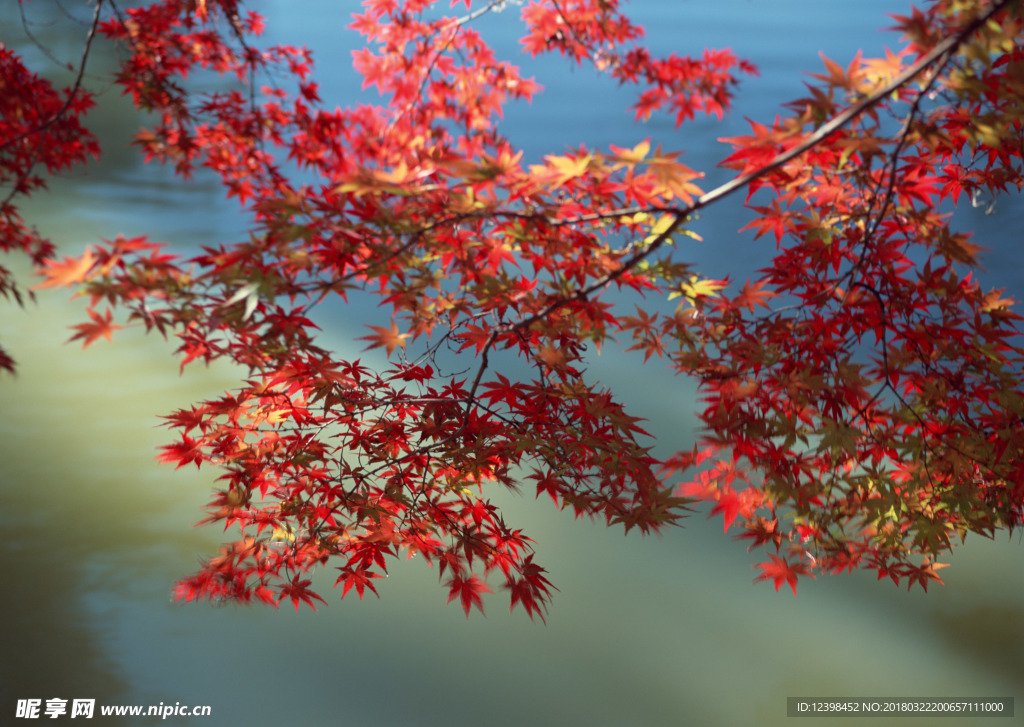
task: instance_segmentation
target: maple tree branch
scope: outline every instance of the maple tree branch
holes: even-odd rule
[[[594,61],[589,49],[588,44],[583,41],[574,25],[569,20],[566,16],[565,10],[561,6],[559,0],[551,0],[551,4],[556,10],[559,20],[566,26],[577,45],[585,51],[584,56],[593,63]],[[550,48],[550,38],[548,42]]]
[[[888,343],[887,339],[888,315],[884,299],[874,287],[864,282],[856,281],[851,286],[851,290],[855,287],[859,287],[869,291],[875,298],[881,311],[881,352],[883,367],[883,386],[854,415],[861,417],[881,394],[889,383]]]
[[[889,365],[887,351],[888,347],[886,331],[888,324],[888,315],[883,297],[879,291],[869,284],[861,281],[855,281],[850,288],[859,287],[870,292],[875,298],[882,312],[882,343],[881,352],[883,367],[883,377],[882,387],[855,413],[853,417],[862,416],[868,408],[881,394],[886,389],[890,389],[907,412],[909,412],[924,429],[927,423],[891,382],[889,374]],[[943,446],[959,454],[969,461],[973,462],[999,480],[1005,478],[984,461],[959,447],[955,441],[944,441]],[[930,479],[929,455],[936,455],[936,448],[926,439],[922,439],[925,456],[923,463],[926,473]],[[970,422],[963,421],[968,427],[975,428]],[[922,358],[922,363],[926,368],[930,365]]]
[[[489,12],[493,12],[498,13],[503,11],[508,4],[522,5],[525,0],[490,0],[492,1],[478,9],[458,18],[453,18],[450,25],[460,26],[473,21]]]
[[[878,195],[873,196],[865,215],[873,221],[865,232],[859,257],[844,276],[836,281],[829,292],[834,292],[842,280],[851,280],[860,268],[868,253],[868,244],[874,237],[892,203],[897,179],[899,158],[907,144],[914,120],[920,111],[921,104],[937,81],[942,70],[952,57],[951,49],[931,75],[924,87],[920,89],[911,105],[899,134],[898,142],[888,157],[889,175],[881,206],[875,212],[874,207]],[[852,283],[843,298],[844,303],[857,283]],[[873,292],[877,295],[873,288],[867,287]]]
[[[186,177],[193,159],[213,159],[222,144],[237,152],[221,179],[231,191],[240,180],[253,184],[253,242],[224,244],[189,262],[204,272],[187,279],[178,262],[126,262],[102,282],[90,256],[91,317],[102,293],[157,328],[175,327],[184,361],[231,359],[250,372],[241,393],[174,416],[183,441],[164,449],[161,461],[222,467],[229,488],[211,501],[211,517],[256,535],[230,545],[177,595],[311,602],[305,572],[334,556],[348,557],[344,590],[362,594],[370,573],[401,549],[438,556],[467,612],[482,590],[476,572],[499,569],[530,616],[549,596],[520,531],[510,531],[483,493],[522,485],[521,471],[537,464],[538,496],[547,491],[561,507],[644,530],[661,526],[683,502],[654,472],[698,471],[699,500],[717,491],[728,529],[739,515],[749,531],[758,510],[780,506],[806,518],[816,532],[790,530],[786,556],[822,554],[813,567],[833,571],[859,562],[925,584],[935,573],[907,559],[944,550],[935,523],[985,528],[1019,500],[1021,390],[1013,377],[1022,362],[1013,315],[952,275],[903,275],[918,243],[931,261],[947,251],[936,205],[963,190],[995,190],[1014,169],[1012,159],[990,173],[982,154],[1021,143],[1014,113],[1000,115],[990,142],[974,134],[1010,93],[1012,74],[994,64],[985,93],[963,88],[956,70],[980,71],[986,59],[1013,58],[1006,43],[1019,41],[1019,13],[1009,0],[969,0],[948,13],[898,19],[918,49],[830,68],[788,120],[734,141],[732,180],[704,194],[688,183],[692,171],[645,143],[610,154],[579,152],[530,168],[489,117],[506,87],[460,25],[504,6],[504,0],[483,0],[466,18],[433,22],[413,0],[367,0],[366,36],[386,39],[363,70],[391,100],[322,120],[305,55],[287,47],[257,58],[238,16],[206,22],[206,0],[153,1],[154,22],[129,27],[114,0],[106,0],[123,27],[103,26],[135,51],[118,78],[142,106],[168,115],[161,129],[191,131],[208,118],[224,123],[222,135],[182,137],[156,155]],[[705,377],[704,433],[689,459],[658,460],[637,439],[648,435],[609,393],[586,385],[586,343],[631,330],[646,360],[675,340],[674,369]],[[759,283],[709,305],[670,237],[681,241],[697,211],[741,189],[774,195],[759,236],[773,225],[781,252]],[[539,22],[527,21],[533,51],[600,63],[629,43],[631,27],[606,0],[539,0]],[[387,364],[367,368],[314,345],[316,325],[302,317],[312,306],[351,287],[378,297],[391,312],[393,330],[367,339],[388,349]],[[615,316],[610,296],[631,292],[687,296],[698,316]],[[194,67],[233,70],[250,92],[208,109],[182,78]],[[611,75],[676,95],[685,104],[691,85],[682,70],[647,62]],[[275,101],[258,106],[254,80],[287,64],[301,86],[291,113]],[[299,170],[308,166],[327,180],[316,193],[285,186],[272,157],[253,167],[256,156],[287,146]],[[874,477],[884,502],[910,505],[875,542],[858,527],[877,509],[865,504]],[[808,568],[776,557],[757,580],[796,581]],[[933,193],[949,140],[958,150],[959,178]],[[264,281],[268,290],[228,313],[242,279]],[[424,144],[381,143],[399,117]],[[518,354],[534,372],[505,380],[503,358]],[[709,56],[695,67],[731,79],[730,62]],[[758,544],[784,539],[776,524],[759,518]],[[86,275],[65,262],[48,275],[53,285]],[[79,107],[73,104],[45,136],[53,144]],[[1001,10],[1012,17],[1012,27],[974,29]],[[40,167],[50,158],[21,141],[22,158]],[[943,143],[933,150],[920,138],[932,120]],[[755,497],[741,503],[730,483],[737,477]],[[452,68],[467,74],[465,89],[448,88]],[[804,305],[774,308],[765,301],[779,296]],[[32,125],[63,104],[55,95]],[[720,460],[710,472],[700,462],[713,454]],[[151,316],[144,301],[166,298]],[[941,124],[959,102],[965,113]],[[271,131],[260,122],[287,118]],[[951,509],[933,518],[936,501]],[[288,294],[292,306],[270,304]],[[248,507],[257,491],[265,505]]]
[[[451,438],[457,437],[467,426],[471,410],[475,403],[475,394],[481,382],[483,375],[488,367],[488,356],[489,352],[497,338],[498,333],[502,329],[496,329],[491,331],[481,351],[480,356],[481,362],[467,396],[467,404],[462,423],[459,429]]]
[[[618,211],[613,215],[618,217],[637,212],[663,211],[675,214],[675,220],[644,248],[623,262],[622,266],[572,295],[554,302],[539,312],[504,329],[509,330],[528,326],[563,306],[588,297],[592,293],[610,284],[662,247],[683,222],[699,210],[744,188],[820,144],[830,135],[867,111],[895,91],[903,87],[944,56],[951,55],[968,37],[1002,9],[1017,0],[1000,0],[976,18],[957,34],[939,43],[928,53],[890,82],[823,125],[798,145],[776,156],[772,161],[756,170],[742,174],[706,193],[684,208],[653,208],[649,207]]]
[[[1000,0],[965,27],[956,35],[944,40],[902,73],[887,84],[841,113],[819,128],[804,141],[794,148],[780,154],[762,168],[743,174],[703,195],[690,207],[681,214],[690,214],[715,201],[731,194],[789,162],[822,142],[830,135],[877,104],[887,96],[903,87],[945,55],[951,54],[994,15],[1009,5],[1020,0]]]
[[[36,37],[30,29],[31,23],[26,13],[26,2],[19,2],[19,12],[22,29],[26,36],[40,52],[42,52],[48,59],[59,67],[67,67],[69,70],[74,68],[70,63],[66,63],[57,58],[50,48]],[[79,23],[78,19],[72,16],[68,11],[61,3],[57,3],[58,7],[63,15],[74,22]]]
[[[83,49],[81,58],[75,79],[64,103],[61,108],[48,119],[34,128],[24,132],[0,144],[0,152],[24,139],[36,134],[40,136],[33,159],[19,180],[12,187],[11,191],[0,205],[4,208],[17,194],[20,183],[29,175],[36,164],[46,138],[45,131],[62,117],[67,112],[81,88],[92,43],[99,25],[100,16],[103,3],[99,1],[96,6]],[[22,6],[22,17],[24,22],[24,10]],[[26,28],[26,33],[31,37]]]

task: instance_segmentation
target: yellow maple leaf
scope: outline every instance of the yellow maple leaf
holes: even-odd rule
[[[669,296],[669,301],[681,295],[692,301],[700,297],[717,297],[718,291],[727,286],[727,281],[723,281],[707,279],[699,279],[695,274],[686,282],[682,282],[679,287],[679,292],[673,293]]]
[[[632,149],[621,148],[614,145],[610,145],[611,150],[615,153],[615,157],[616,161],[622,162],[632,167],[643,160],[647,155],[650,150],[650,145],[649,140],[645,140]]]

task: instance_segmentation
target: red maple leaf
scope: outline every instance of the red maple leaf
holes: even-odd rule
[[[471,607],[475,607],[482,613],[484,612],[481,594],[492,592],[482,580],[475,575],[465,579],[458,575],[454,575],[445,584],[449,589],[448,603],[459,596],[463,610],[468,618]]]
[[[790,565],[784,558],[773,555],[768,555],[773,562],[755,564],[762,572],[753,582],[772,579],[777,592],[785,582],[791,586],[795,597],[798,576],[805,575],[815,577],[808,569],[806,564],[798,562]]]
[[[379,574],[363,569],[354,569],[351,567],[347,566],[340,568],[341,574],[336,581],[335,585],[344,581],[342,595],[343,599],[354,586],[358,596],[361,600],[367,587],[379,598],[379,594],[372,583],[372,579],[383,577]]]
[[[177,462],[176,469],[190,462],[194,462],[199,469],[204,456],[199,442],[183,435],[181,442],[174,444],[160,447],[164,452],[157,457],[158,461],[171,463]]]
[[[108,307],[104,316],[91,309],[86,310],[93,322],[78,324],[71,326],[79,332],[70,338],[68,342],[83,338],[83,348],[87,347],[98,338],[102,337],[110,341],[115,330],[121,330],[122,326],[112,323],[112,313]]]

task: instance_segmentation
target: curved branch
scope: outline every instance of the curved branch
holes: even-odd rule
[[[50,118],[34,128],[24,132],[0,144],[0,151],[28,137],[46,130],[65,114],[80,89],[83,80],[86,64],[90,50],[99,22],[102,2],[98,2],[96,6],[87,36],[77,74],[67,99],[62,107]]]
[[[592,293],[610,284],[662,247],[685,220],[701,209],[742,189],[815,147],[830,135],[866,112],[884,99],[910,82],[941,59],[955,52],[968,38],[994,15],[1018,0],[1000,0],[970,23],[959,33],[943,41],[893,80],[838,115],[818,129],[795,147],[778,155],[763,167],[740,175],[708,192],[684,208],[640,208],[616,211],[615,216],[639,212],[661,211],[676,215],[673,223],[646,246],[624,261],[622,266],[572,295],[552,303],[539,312],[505,328],[509,330],[526,327],[561,307],[586,298]]]

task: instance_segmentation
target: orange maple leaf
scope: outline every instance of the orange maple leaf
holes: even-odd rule
[[[384,346],[389,357],[397,347],[405,347],[406,343],[405,339],[411,334],[404,333],[400,333],[396,324],[392,323],[390,328],[369,325],[368,327],[375,331],[375,334],[361,337],[357,340],[369,340],[371,343],[366,350]]]
[[[69,286],[84,280],[96,261],[89,246],[79,259],[68,255],[61,262],[53,261],[47,262],[37,271],[36,275],[45,276],[45,280],[33,286],[32,290],[63,285]]]

